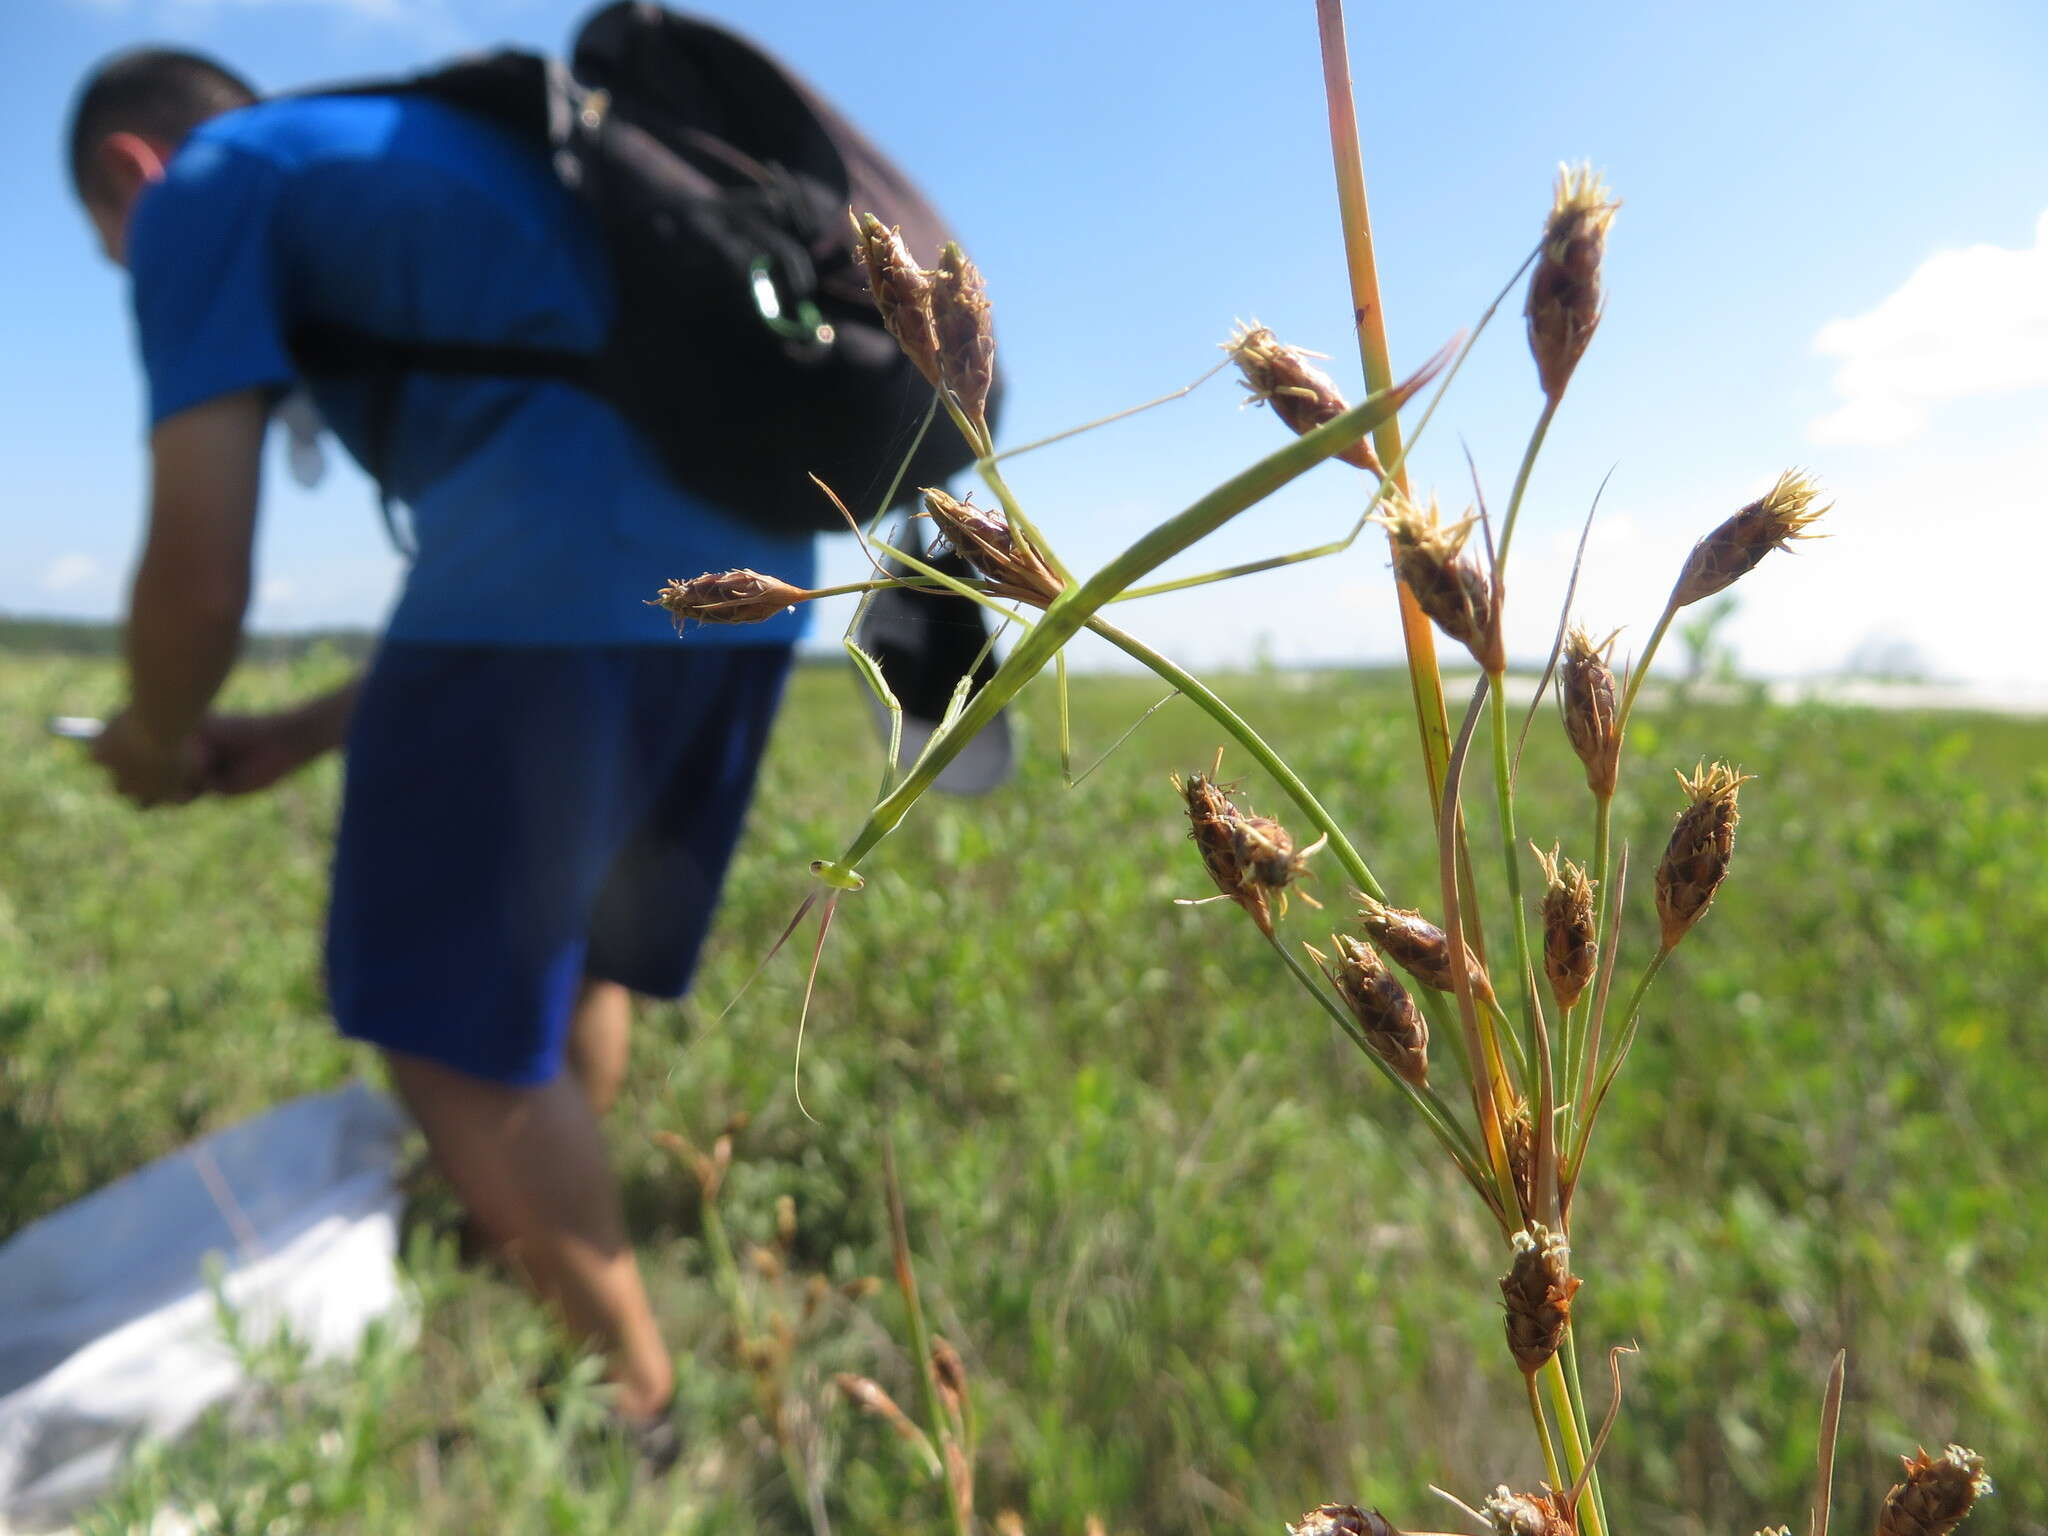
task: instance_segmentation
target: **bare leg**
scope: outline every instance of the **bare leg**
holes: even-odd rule
[[[567,1049],[567,1064],[595,1115],[603,1117],[614,1103],[626,1074],[631,1022],[631,993],[617,982],[585,978],[571,1017]]]
[[[576,1080],[567,1073],[540,1087],[514,1088],[474,1078],[418,1057],[385,1052],[394,1086],[425,1133],[432,1155],[487,1240],[499,1247],[535,1294],[555,1307],[573,1336],[592,1344],[605,1355],[619,1413],[629,1419],[648,1419],[662,1412],[673,1391],[673,1365],[658,1331],[624,1227],[618,1191],[593,1112]]]

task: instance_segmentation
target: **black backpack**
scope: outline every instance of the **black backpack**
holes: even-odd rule
[[[933,402],[932,390],[884,330],[852,251],[849,207],[901,227],[913,253],[930,261],[949,231],[906,175],[830,105],[767,54],[723,28],[649,3],[615,3],[595,12],[579,30],[568,65],[515,49],[472,56],[408,79],[350,86],[341,94],[424,94],[489,121],[548,156],[556,176],[593,210],[613,268],[617,318],[601,352],[412,343],[336,326],[307,325],[291,338],[295,362],[307,376],[367,376],[375,381],[367,468],[379,478],[403,375],[414,371],[561,378],[599,394],[647,436],[677,485],[759,525],[796,535],[846,527],[810,475],[830,485],[860,517],[871,514],[901,468],[892,506],[966,468],[973,456],[941,412],[906,467],[904,460]]]

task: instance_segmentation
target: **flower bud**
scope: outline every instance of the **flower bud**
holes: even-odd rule
[[[981,272],[956,243],[949,242],[941,249],[941,267],[932,275],[931,300],[940,376],[945,387],[953,392],[967,418],[987,433],[986,406],[993,385],[995,348],[990,306]]]
[[[1548,884],[1539,909],[1543,928],[1543,961],[1545,974],[1560,1009],[1568,1011],[1575,1004],[1594,975],[1597,962],[1593,886],[1584,869],[1570,860],[1560,860],[1557,846],[1548,854],[1534,850]]]
[[[1327,1504],[1306,1513],[1298,1524],[1288,1524],[1289,1536],[1400,1536],[1399,1532],[1376,1510],[1367,1510],[1356,1506]]]
[[[705,573],[686,581],[671,579],[648,605],[662,607],[670,613],[680,634],[691,620],[703,624],[749,624],[765,621],[814,596],[812,592],[770,576],[742,568],[719,573]]]
[[[1814,506],[1819,494],[1817,481],[1799,470],[1784,471],[1768,494],[1744,506],[1695,545],[1675,586],[1670,602],[1674,610],[1721,592],[1750,571],[1773,549],[1784,548],[1795,539],[1816,537],[1804,531],[1833,506]]]
[[[1571,1304],[1581,1282],[1569,1272],[1569,1246],[1563,1236],[1537,1224],[1532,1231],[1516,1231],[1511,1238],[1513,1257],[1510,1270],[1500,1281],[1506,1312],[1506,1333],[1510,1353],[1525,1374],[1534,1375],[1557,1353],[1568,1326]]]
[[[1210,777],[1196,772],[1183,781],[1176,775],[1172,781],[1186,801],[1192,837],[1218,890],[1245,910],[1266,937],[1272,937],[1274,916],[1286,912],[1286,886],[1305,872],[1307,861],[1322,845],[1321,841],[1297,852],[1290,835],[1276,820],[1244,814]]]
[[[1441,992],[1455,991],[1447,934],[1415,911],[1390,908],[1358,892],[1360,923],[1369,938],[1395,963],[1424,985]],[[1466,958],[1474,991],[1481,999],[1493,996],[1485,967],[1467,950]]]
[[[886,226],[872,213],[853,217],[856,256],[868,273],[870,293],[887,329],[918,370],[935,388],[940,387],[939,342],[933,308],[932,275],[914,261],[897,228]]]
[[[1297,434],[1304,434],[1331,421],[1350,407],[1330,377],[1308,360],[1317,355],[1279,342],[1269,327],[1240,325],[1224,348],[1243,374],[1243,382],[1254,401],[1269,404],[1277,416]],[[1369,438],[1363,440],[1335,457],[1384,477],[1384,472]]]
[[[1930,1458],[1922,1448],[1917,1457],[1901,1457],[1906,1481],[1891,1488],[1881,1509],[1877,1526],[1877,1536],[1949,1536],[1968,1514],[1978,1498],[1993,1492],[1982,1456],[1953,1443],[1940,1458]]]
[[[1601,178],[1588,166],[1560,168],[1552,209],[1548,217],[1525,302],[1528,337],[1544,393],[1553,404],[1561,397],[1600,320],[1602,311],[1601,271],[1606,235],[1619,204],[1611,199]]]
[[[1737,797],[1740,786],[1751,778],[1719,762],[1697,766],[1693,777],[1677,776],[1690,802],[1677,819],[1655,877],[1655,897],[1661,925],[1661,945],[1666,952],[1675,947],[1705,911],[1728,872],[1739,815]]]
[[[1576,1536],[1576,1525],[1564,1495],[1548,1489],[1537,1493],[1516,1493],[1503,1483],[1485,1500],[1484,1513],[1496,1536]]]
[[[1334,961],[1311,948],[1312,953],[1355,1019],[1368,1046],[1400,1077],[1417,1088],[1427,1086],[1428,1026],[1409,994],[1371,946],[1347,935],[1333,935]]]
[[[962,501],[935,487],[922,490],[925,511],[947,542],[977,573],[994,585],[995,595],[1019,599],[1044,608],[1061,589],[1063,583],[1028,543],[1019,537],[1001,510],[979,508],[970,500]]]
[[[1372,519],[1386,527],[1392,540],[1395,570],[1426,615],[1449,637],[1466,646],[1480,666],[1491,675],[1499,675],[1505,665],[1491,580],[1475,561],[1461,554],[1476,519],[1468,518],[1450,527],[1441,526],[1439,510],[1434,498],[1425,511],[1396,490]]]
[[[1612,798],[1616,786],[1621,745],[1614,674],[1609,663],[1614,634],[1596,645],[1584,629],[1574,625],[1568,632],[1559,665],[1558,690],[1567,738],[1585,767],[1588,787],[1600,799]]]

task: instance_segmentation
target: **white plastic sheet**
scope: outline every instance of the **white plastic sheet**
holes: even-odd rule
[[[368,1324],[401,1305],[395,1260],[401,1197],[394,1174],[404,1121],[393,1103],[360,1083],[336,1092],[303,1098],[201,1140],[26,1228],[0,1248],[0,1531],[45,1529],[105,1490],[138,1438],[175,1436],[205,1410],[247,1387],[243,1371],[222,1336],[204,1271],[208,1254],[218,1254],[225,1270],[223,1290],[247,1339],[262,1339],[282,1325],[319,1360],[350,1357]]]

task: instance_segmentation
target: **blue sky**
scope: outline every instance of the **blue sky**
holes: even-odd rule
[[[1643,634],[1691,540],[1793,463],[1811,467],[1839,500],[1831,538],[1746,580],[1732,636],[1755,671],[1797,674],[1888,649],[1979,682],[2039,679],[2030,596],[1999,597],[2001,567],[2027,595],[2048,554],[2048,10],[2007,4],[1353,5],[1353,55],[1395,362],[1416,362],[1475,316],[1534,240],[1558,160],[1592,159],[1626,202],[1610,241],[1608,313],[1538,468],[1513,571],[1511,642],[1526,655],[1547,645],[1579,520],[1600,477],[1615,467],[1579,605],[1589,624]],[[851,5],[706,0],[841,100],[934,191],[989,276],[1012,389],[1009,440],[1033,438],[1177,388],[1208,367],[1237,316],[1327,353],[1347,390],[1357,379],[1309,1]],[[64,183],[57,139],[72,83],[107,50],[162,39],[216,53],[271,89],[397,70],[501,40],[559,49],[583,7],[545,0],[12,0],[2,24],[14,86],[0,101],[13,261],[0,297],[1,611],[114,615],[139,527],[144,455],[122,277],[93,253]],[[1180,403],[1015,462],[1013,482],[1070,564],[1088,566],[1272,445],[1280,428],[1221,377]],[[1383,543],[1344,556],[1130,610],[1131,626],[1191,661],[1376,659],[1398,648]],[[316,494],[271,476],[256,622],[270,628],[377,620],[397,579],[366,485],[343,465]],[[1415,460],[1417,475],[1463,505],[1462,434],[1498,501],[1540,401],[1513,306],[1488,335]],[[1192,570],[1318,543],[1350,522],[1359,476],[1323,469],[1200,547]],[[827,569],[851,571],[858,556],[840,539]]]

